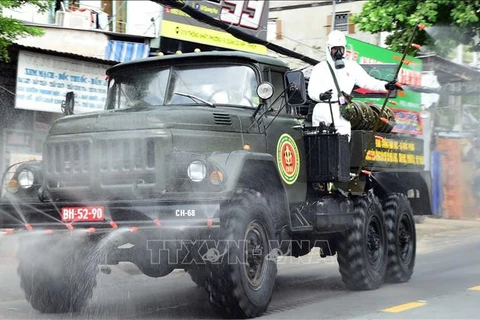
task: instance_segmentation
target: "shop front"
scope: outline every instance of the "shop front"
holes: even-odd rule
[[[103,109],[106,96],[106,84],[105,73],[107,68],[117,62],[48,50],[15,45],[10,48],[10,63],[0,62],[0,118],[0,169],[3,173],[9,166],[17,162],[33,159],[40,160],[42,153],[42,146],[51,124],[58,118],[62,116],[61,109],[61,104],[67,92],[73,91],[75,95],[75,113],[89,112]]]

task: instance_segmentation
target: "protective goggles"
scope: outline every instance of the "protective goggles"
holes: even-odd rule
[[[342,55],[346,54],[345,53],[345,47],[341,46],[335,46],[331,48],[331,55],[334,56],[338,53],[337,52],[341,54]]]

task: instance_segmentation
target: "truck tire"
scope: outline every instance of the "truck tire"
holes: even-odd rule
[[[387,269],[385,281],[395,283],[401,283],[409,281],[413,273],[415,263],[416,249],[416,234],[414,216],[408,198],[403,194],[392,194],[383,200],[383,209],[385,216],[387,229],[388,249]]]
[[[201,266],[203,267],[198,267],[188,268],[187,272],[192,280],[197,286],[202,287],[206,287],[206,284],[208,276],[208,271],[205,267]]]
[[[216,261],[209,261],[207,265],[208,271],[207,287],[212,305],[215,309],[226,317],[241,318],[249,318],[259,316],[267,310],[272,296],[277,271],[275,255],[273,258],[271,254],[276,247],[272,242],[275,238],[273,220],[265,200],[261,194],[246,190],[240,190],[224,209],[222,213],[220,234],[217,248],[220,258]]]
[[[20,278],[20,286],[24,291],[26,299],[34,309],[42,313],[59,313],[76,312],[83,308],[92,296],[93,290],[96,285],[96,277],[98,270],[96,262],[89,258],[89,252],[83,242],[78,239],[72,239],[68,237],[59,237],[51,235],[35,235],[22,240],[19,244],[18,258],[19,262],[17,272]]]
[[[354,220],[353,227],[346,231],[340,240],[337,248],[339,268],[343,281],[347,287],[352,290],[371,290],[380,287],[383,283],[386,270],[387,260],[387,242],[385,222],[381,206],[378,199],[372,192],[368,192],[367,194],[354,198]]]

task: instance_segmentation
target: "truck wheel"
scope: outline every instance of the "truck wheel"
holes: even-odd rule
[[[31,306],[42,313],[63,313],[79,311],[92,296],[93,290],[96,285],[96,276],[98,272],[96,261],[90,258],[85,243],[78,239],[72,239],[68,237],[55,237],[51,235],[37,235],[23,239],[19,244],[18,258],[19,262],[17,272],[20,278],[20,284],[25,293],[26,300],[30,302]]]
[[[208,276],[208,271],[204,266],[200,267],[188,268],[187,272],[190,276],[192,280],[197,286],[202,287],[206,287],[206,283]]]
[[[237,192],[235,199],[228,203],[222,213],[222,223],[219,240],[215,249],[219,253],[217,260],[211,258],[207,265],[209,272],[207,282],[207,287],[213,307],[225,316],[237,318],[249,318],[259,316],[267,310],[273,291],[277,269],[276,264],[276,256],[271,254],[277,247],[271,242],[275,239],[273,221],[265,199],[259,193],[243,190]]]
[[[354,201],[354,223],[352,228],[347,231],[339,242],[337,251],[338,257],[339,268],[343,281],[348,288],[354,290],[370,290],[378,288],[383,282],[386,270],[387,260],[387,246],[386,229],[381,207],[378,199],[372,192],[368,192],[368,194],[357,197]]]
[[[394,194],[387,197],[383,202],[383,209],[385,216],[387,229],[388,249],[388,255],[386,277],[386,281],[396,283],[401,283],[409,281],[413,273],[415,263],[416,249],[416,234],[414,216],[408,198],[403,194]]]

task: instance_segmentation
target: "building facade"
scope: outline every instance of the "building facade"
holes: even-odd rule
[[[105,72],[108,67],[119,62],[150,56],[150,40],[154,38],[154,32],[151,36],[141,35],[143,28],[133,30],[131,34],[115,32],[113,26],[115,21],[103,20],[98,13],[103,12],[95,7],[95,1],[84,1],[88,7],[83,6],[77,1],[55,1],[48,12],[38,13],[35,7],[28,5],[16,10],[3,10],[2,15],[20,20],[25,24],[42,29],[44,35],[36,37],[19,38],[9,49],[10,62],[0,61],[0,168],[2,172],[14,163],[35,158],[41,159],[43,142],[53,121],[62,116],[61,105],[67,92],[75,92],[75,111],[79,113],[103,109],[106,96],[106,85]],[[102,21],[109,22],[104,26],[100,25]],[[107,3],[98,1],[98,6]]]
[[[330,0],[328,1],[270,1],[270,8],[268,24],[268,39],[274,43],[277,44],[319,60],[323,59],[325,55],[325,48],[327,35],[333,30],[340,30],[346,33],[349,37],[379,46],[383,45],[383,40],[381,35],[373,35],[369,33],[360,32],[351,21],[352,14],[361,12],[363,6],[366,1],[350,0]],[[299,62],[291,60],[290,63],[293,68],[299,66]]]
[[[75,93],[75,106],[76,112],[86,112],[103,108],[106,92],[105,70],[117,62],[39,48],[18,45],[14,45],[9,48],[10,63],[0,62],[0,170],[4,170],[16,162],[34,159],[40,160],[42,155],[42,145],[52,122],[62,116],[61,105],[66,93],[71,91]]]

